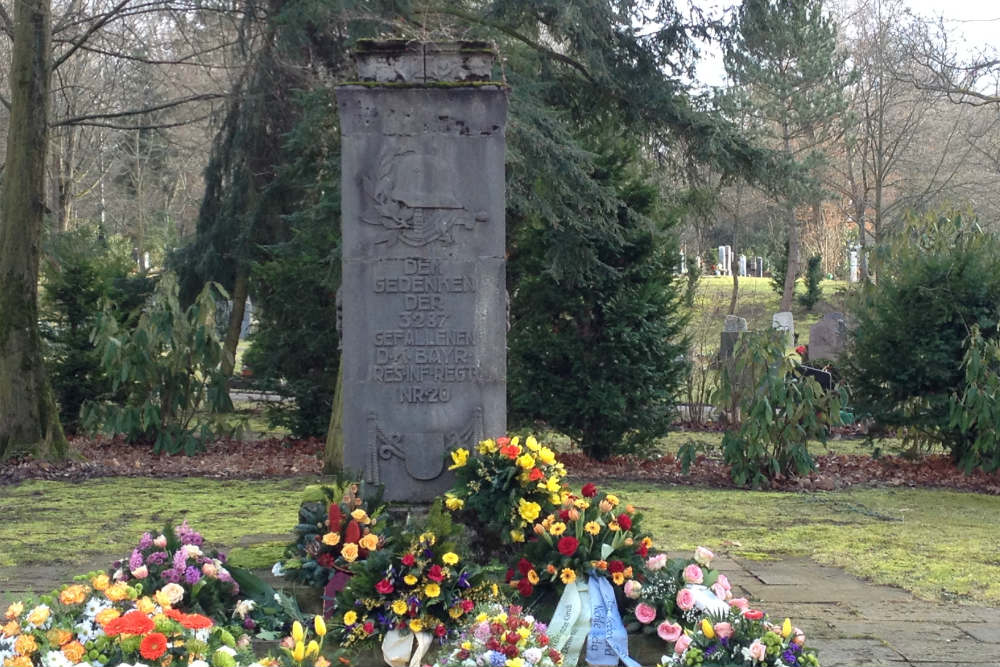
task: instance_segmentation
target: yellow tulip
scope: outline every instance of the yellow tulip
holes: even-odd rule
[[[792,627],[790,619],[786,618],[783,623],[781,631],[781,636],[784,638],[788,638],[792,631]]]
[[[315,640],[311,640],[308,644],[306,650],[306,655],[311,656],[318,655],[319,651],[319,645]]]
[[[303,627],[299,621],[294,621],[292,628],[292,637],[296,643],[301,643],[304,638],[304,631]]]
[[[715,638],[715,633],[714,628],[711,622],[707,619],[702,619],[701,625],[701,629],[706,638],[711,639]]]
[[[305,656],[305,645],[301,641],[297,641],[292,651],[292,657],[294,661],[298,662],[302,662]]]
[[[314,626],[316,634],[321,637],[325,636],[327,632],[325,621],[321,615],[316,615],[314,618]]]

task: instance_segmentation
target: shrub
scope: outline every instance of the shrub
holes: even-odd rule
[[[723,366],[716,400],[724,407],[736,405],[743,417],[737,428],[726,432],[722,442],[724,459],[731,467],[732,480],[738,485],[767,486],[768,480],[783,476],[803,475],[811,471],[815,465],[806,447],[809,440],[825,441],[831,426],[840,424],[840,409],[846,399],[844,389],[826,393],[812,377],[803,377],[790,357],[784,354],[783,339],[779,333],[769,330],[761,332],[746,332],[738,339],[732,360]],[[690,466],[696,453],[693,444],[683,445],[680,455],[685,472]]]
[[[789,242],[785,240],[781,251],[775,255],[772,268],[771,287],[778,295],[783,295],[785,278],[787,271],[788,264]]]
[[[960,393],[954,393],[950,407],[948,426],[957,430],[964,436],[960,449],[953,450],[958,466],[968,474],[977,467],[991,473],[1000,467],[1000,432],[996,429],[1000,421],[1000,340],[984,340],[978,326],[973,326],[962,365],[965,373],[964,385]]]
[[[864,286],[849,308],[857,325],[852,329],[850,350],[844,369],[858,414],[871,417],[880,428],[899,429],[907,446],[944,445],[957,461],[962,460],[976,439],[976,429],[966,430],[949,418],[954,394],[963,392],[967,377],[962,362],[967,350],[966,340],[975,324],[987,341],[997,338],[998,306],[1000,299],[1000,239],[959,217],[911,221],[902,237],[883,256],[878,283]]]
[[[806,293],[798,296],[798,302],[808,310],[811,311],[815,304],[820,300],[822,293],[820,286],[823,277],[822,262],[822,256],[818,254],[812,256],[808,259],[805,279],[806,289]]]
[[[85,399],[110,392],[112,381],[102,370],[100,360],[91,337],[99,313],[102,299],[112,303],[120,325],[128,328],[131,313],[152,291],[154,281],[146,276],[133,274],[134,264],[130,258],[127,246],[118,239],[106,240],[87,227],[53,236],[49,241],[43,265],[40,332],[46,346],[46,365],[60,409],[60,420],[66,432],[75,433],[80,429],[80,411]]]
[[[124,434],[129,441],[153,441],[155,452],[192,454],[201,449],[207,439],[231,431],[221,413],[232,411],[225,375],[221,371],[222,349],[214,323],[215,303],[212,290],[222,288],[215,283],[206,285],[193,304],[185,311],[179,306],[177,277],[168,272],[161,277],[156,289],[144,307],[134,330],[122,328],[110,306],[106,306],[98,320],[94,341],[101,356],[102,369],[112,377],[112,394],[120,392],[120,401],[113,396],[85,403],[82,420],[87,429]]]

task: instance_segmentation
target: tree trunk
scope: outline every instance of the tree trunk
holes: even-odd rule
[[[225,339],[223,343],[222,370],[226,377],[232,376],[235,365],[235,357],[245,312],[245,307],[248,293],[249,273],[249,266],[240,265],[237,271],[231,296],[232,300],[232,305]]]
[[[331,416],[326,439],[323,474],[336,474],[343,471],[344,440],[343,431],[343,384],[344,364],[343,358],[341,354]]]
[[[732,290],[728,314],[735,315],[735,311],[738,299],[739,284],[738,269],[738,260],[736,254],[730,264],[730,268],[732,277]]]
[[[37,285],[44,210],[45,184],[44,164],[47,147],[47,119],[50,72],[50,0],[20,0],[15,4],[15,21],[10,81],[10,113],[5,175],[0,193],[0,350],[0,459],[28,452],[49,459],[66,458],[68,447],[58,417],[58,411],[43,363],[37,321],[38,312]]]
[[[780,311],[790,311],[793,303],[796,280],[800,265],[800,249],[801,245],[800,236],[800,227],[792,204],[788,204],[786,213],[788,217],[787,222],[787,231],[789,244],[788,249],[787,267],[785,277],[784,287],[780,307]]]

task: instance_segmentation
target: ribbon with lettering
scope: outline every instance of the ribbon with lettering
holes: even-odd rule
[[[590,575],[589,580],[591,611],[591,627],[587,644],[586,660],[588,664],[598,666],[617,666],[620,660],[627,667],[639,667],[639,663],[629,657],[627,634],[619,613],[614,591],[607,578]]]
[[[386,633],[382,643],[383,660],[391,667],[419,667],[422,659],[429,649],[432,641],[432,635],[426,632],[404,633],[399,630],[391,630]],[[416,648],[412,645],[416,638]]]
[[[581,580],[566,585],[548,628],[548,633],[551,646],[563,654],[563,665],[572,666],[577,664],[590,628],[591,605],[590,604],[587,584]]]

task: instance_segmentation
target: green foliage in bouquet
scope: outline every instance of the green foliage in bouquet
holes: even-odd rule
[[[455,471],[456,479],[454,487],[445,495],[445,506],[455,512],[455,518],[471,528],[475,540],[493,550],[500,543],[509,544],[523,541],[530,522],[519,510],[526,506],[548,511],[560,502],[566,470],[557,460],[554,451],[537,441],[534,436],[528,436],[522,443],[519,437],[490,439],[480,442],[474,450],[459,449],[450,453],[452,463],[448,468]]]
[[[740,612],[733,610],[728,615],[710,616],[702,619],[696,631],[682,634],[674,644],[673,655],[665,655],[658,667],[733,667],[737,666],[770,667],[820,667],[815,649],[805,647],[805,636],[798,628],[794,628],[788,618],[781,626],[772,625],[764,616],[762,612],[751,610]]]
[[[326,586],[335,570],[347,571],[352,562],[365,559],[385,541],[375,531],[384,511],[379,495],[368,502],[361,499],[364,494],[359,484],[349,482],[333,485],[314,485],[306,488],[299,510],[298,522],[294,529],[297,540],[286,548],[285,559],[281,564],[288,579],[319,588]]]
[[[531,540],[525,544],[522,556],[514,569],[508,570],[508,582],[523,597],[532,597],[537,586],[560,589],[582,577],[592,574],[606,578],[620,588],[639,575],[653,540],[641,529],[641,515],[630,505],[624,505],[615,494],[600,492],[593,483],[583,485],[580,497],[564,491],[560,508],[555,512],[540,518],[538,508],[522,504],[519,510],[520,516],[533,524]]]
[[[354,562],[351,567],[352,576],[346,587],[337,595],[335,612],[331,620],[331,627],[343,647],[352,649],[381,640],[390,629],[405,632],[429,632],[439,639],[454,637],[459,627],[465,624],[478,603],[494,599],[498,591],[496,585],[487,583],[484,570],[466,557],[463,548],[464,532],[461,526],[454,523],[439,503],[434,503],[425,522],[411,522],[387,538],[385,547],[371,553],[367,559]]]

